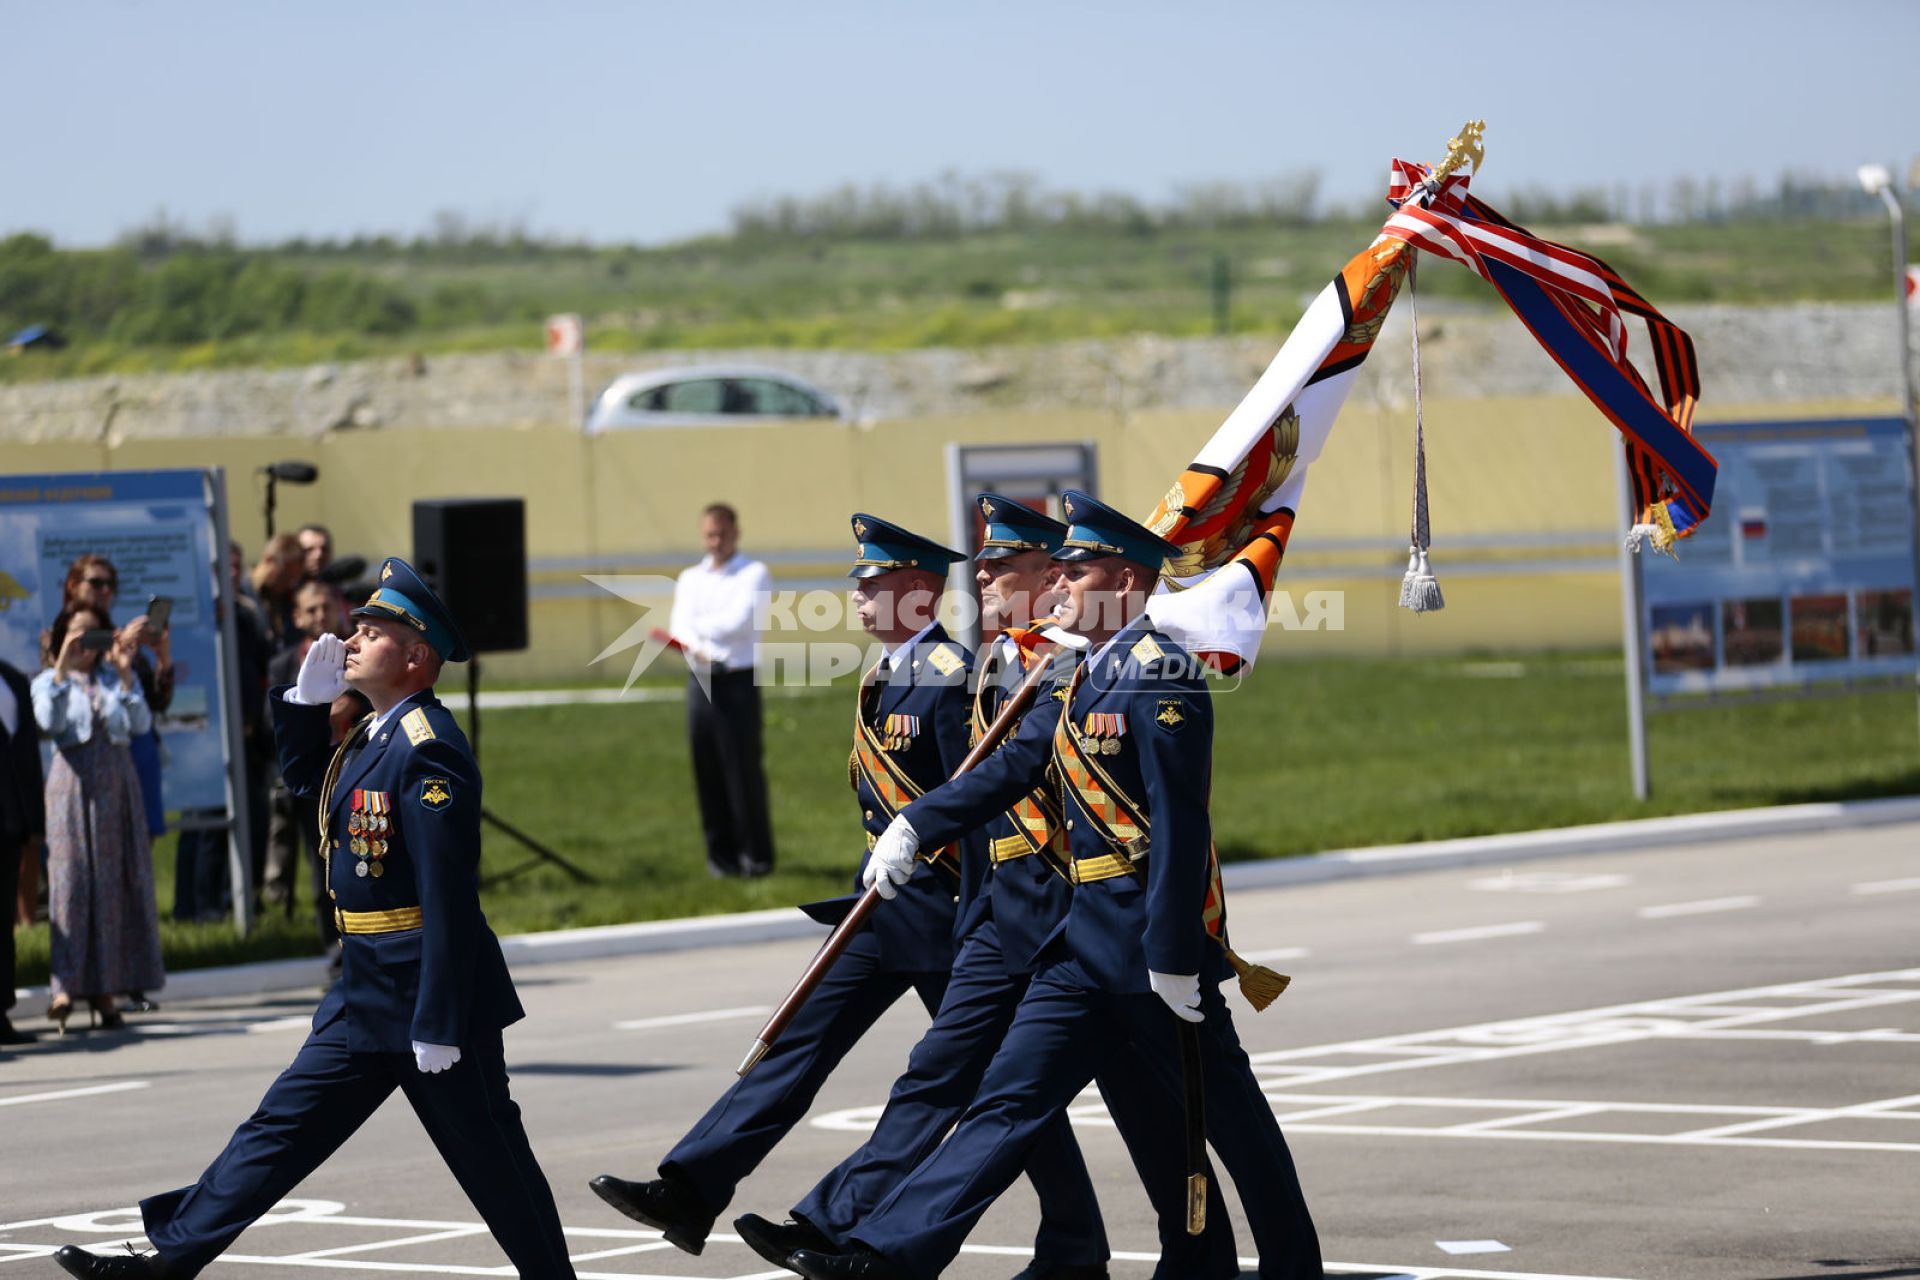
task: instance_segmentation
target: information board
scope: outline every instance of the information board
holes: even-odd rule
[[[41,668],[40,637],[59,611],[67,567],[81,554],[100,554],[112,561],[119,581],[112,621],[121,625],[144,612],[151,595],[173,599],[170,628],[176,680],[172,704],[156,721],[162,750],[162,799],[167,810],[228,808],[226,690],[215,599],[216,532],[209,475],[199,470],[162,471],[0,476],[0,656],[30,675]]]
[[[1916,670],[1913,499],[1906,420],[1890,417],[1700,424],[1693,434],[1720,463],[1713,511],[1695,535],[1679,543],[1679,559],[1643,554],[1641,602],[1649,690],[1656,695],[1760,689],[1896,676]]]

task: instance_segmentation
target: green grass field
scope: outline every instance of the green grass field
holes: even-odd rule
[[[1912,695],[1885,692],[1755,706],[1689,710],[1656,716],[1649,730],[1655,797],[1637,805],[1629,788],[1623,684],[1618,659],[1574,656],[1516,659],[1267,661],[1240,687],[1218,694],[1214,812],[1218,844],[1227,860],[1285,857],[1325,849],[1523,830],[1682,812],[1920,792],[1920,733]],[[760,880],[714,882],[705,871],[679,703],[657,702],[488,712],[482,742],[487,805],[594,873],[599,883],[583,888],[544,864],[484,891],[485,908],[497,932],[506,933],[782,906],[845,891],[862,844],[846,777],[851,688],[767,699],[766,744],[779,858],[778,873]],[[273,914],[251,938],[239,940],[227,925],[163,925],[169,965],[179,968],[313,951],[304,903],[291,922]],[[47,933],[44,925],[20,933],[22,982],[45,981]],[[483,855],[490,874],[525,861],[520,847],[490,832]],[[161,902],[171,902],[171,839],[155,848]]]

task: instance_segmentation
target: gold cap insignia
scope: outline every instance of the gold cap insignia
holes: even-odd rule
[[[1073,515],[1073,504],[1070,496],[1063,498],[1063,512],[1071,519]]]
[[[853,530],[857,538],[865,542],[867,535],[867,526],[865,520],[855,519],[853,526]]]
[[[384,582],[392,576],[393,572],[393,566],[391,561],[387,561],[383,566],[380,576],[380,580]]]
[[[983,500],[981,503],[981,508],[984,518],[990,521],[995,518],[995,509],[991,501]]]

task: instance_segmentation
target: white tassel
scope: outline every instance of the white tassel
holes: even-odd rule
[[[1625,539],[1625,548],[1632,552],[1637,553],[1650,546],[1654,550],[1677,560],[1677,555],[1670,540],[1661,525],[1650,523],[1640,523],[1632,526]]]
[[[1403,579],[1400,606],[1417,613],[1441,611],[1445,606],[1443,594],[1429,563],[1427,550],[1415,546],[1411,550],[1409,566]]]

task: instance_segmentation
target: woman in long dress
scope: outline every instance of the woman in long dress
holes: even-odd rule
[[[54,662],[30,683],[36,721],[57,747],[47,779],[47,838],[51,940],[51,1017],[65,1031],[74,998],[86,998],[103,1027],[124,1025],[113,993],[157,990],[164,982],[144,804],[128,743],[151,726],[152,717],[133,667],[137,640],[128,634],[114,635],[104,610],[78,605],[56,616],[48,638]],[[90,638],[107,642],[92,648]]]

